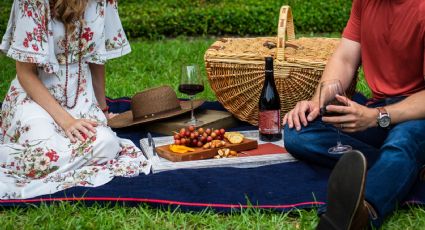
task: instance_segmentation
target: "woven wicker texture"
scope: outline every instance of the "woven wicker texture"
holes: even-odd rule
[[[290,6],[282,6],[280,13],[277,37],[239,38],[224,38],[217,41],[207,50],[204,56],[208,78],[212,89],[215,93],[218,101],[229,111],[239,119],[257,126],[258,118],[258,103],[265,76],[264,71],[264,57],[269,56],[274,56],[274,66],[275,80],[281,101],[282,115],[294,107],[298,101],[309,99],[313,96],[321,77],[327,62],[339,43],[339,39],[325,38],[305,38],[295,39],[294,26]],[[354,92],[356,81],[354,81],[347,93],[350,97]]]

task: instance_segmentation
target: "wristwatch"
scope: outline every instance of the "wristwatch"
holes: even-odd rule
[[[390,126],[391,122],[390,114],[388,113],[384,107],[377,107],[379,114],[377,118],[377,123],[379,127],[384,128],[388,128]]]

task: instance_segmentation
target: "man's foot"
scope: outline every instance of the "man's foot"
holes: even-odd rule
[[[339,229],[337,230],[362,229],[367,228],[368,220],[368,212],[365,205],[364,196],[365,177],[367,168],[366,161],[362,153],[356,150],[352,150],[344,154],[337,163],[330,176],[328,184],[328,204],[326,213],[321,216],[317,229],[322,230]]]

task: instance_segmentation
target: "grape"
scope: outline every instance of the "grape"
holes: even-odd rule
[[[178,145],[183,145],[196,147],[200,147],[207,143],[212,141],[215,140],[222,140],[224,139],[224,135],[226,131],[224,128],[217,129],[205,128],[199,127],[201,128],[194,128],[196,127],[191,125],[185,128],[181,128],[179,132],[173,135],[174,139],[174,143]]]
[[[197,146],[198,141],[196,140],[198,139],[193,139],[192,142],[193,146]]]
[[[210,138],[211,136],[214,140],[217,136],[218,135],[214,132],[212,134],[211,132]]]
[[[212,129],[208,128],[205,130],[205,133],[207,133],[207,135],[210,135],[212,131],[210,130]]]
[[[214,139],[210,136],[207,137],[207,142],[210,142]]]
[[[182,138],[180,141],[181,145],[186,145],[187,141],[185,138]]]
[[[185,136],[186,130],[182,129],[181,129],[179,133],[180,136],[183,137]]]
[[[204,132],[204,129],[202,127],[198,129],[198,132],[201,136]]]

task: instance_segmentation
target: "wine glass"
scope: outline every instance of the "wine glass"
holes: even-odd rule
[[[182,74],[180,79],[179,90],[182,94],[187,94],[191,103],[191,119],[185,123],[188,125],[199,126],[203,124],[203,122],[199,120],[196,119],[194,115],[193,100],[196,94],[200,93],[200,92],[204,91],[204,85],[203,80],[200,74],[199,67],[198,65],[194,64],[190,64],[188,65],[184,65],[182,68]]]
[[[337,116],[342,115],[338,113],[332,112],[326,110],[326,106],[329,105],[347,106],[348,104],[346,101],[344,102],[339,101],[336,97],[336,95],[345,96],[344,90],[343,90],[341,82],[338,80],[328,80],[330,81],[325,81],[320,84],[320,96],[319,100],[320,112],[322,116]],[[333,154],[341,154],[348,151],[353,148],[349,145],[344,145],[341,143],[340,130],[341,129],[337,128],[337,145],[329,148],[328,153]]]

